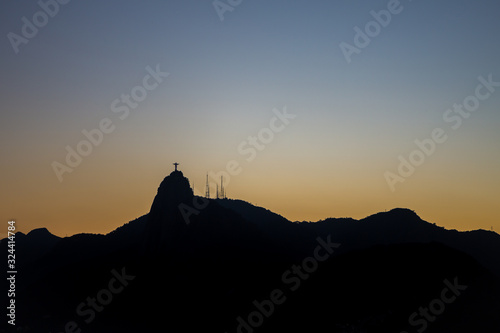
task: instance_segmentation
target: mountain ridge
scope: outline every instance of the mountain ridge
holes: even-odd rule
[[[471,233],[480,232],[495,237],[495,235],[500,237],[500,234],[492,230],[480,229],[465,230],[449,229],[421,219],[420,217],[415,211],[408,208],[403,208],[397,207],[387,211],[374,213],[363,218],[357,219],[350,217],[330,217],[316,221],[293,221],[287,219],[281,215],[261,206],[257,206],[241,199],[207,199],[216,201],[220,203],[224,201],[234,201],[248,205],[260,211],[266,211],[273,215],[282,219],[286,222],[298,224],[305,223],[323,223],[344,221],[355,222],[363,222],[379,216],[399,210],[411,212],[413,214],[422,222],[437,226],[439,228],[449,231],[455,231],[461,233]],[[129,221],[106,233],[78,233],[70,236],[62,237],[53,234],[45,227],[34,228],[26,234],[22,232],[16,232],[17,237],[21,236],[23,237],[32,233],[39,234],[44,234],[48,233],[49,235],[60,239],[74,236],[87,234],[90,235],[99,235],[106,236],[115,234],[127,228],[132,224],[135,224],[140,221],[142,222],[148,216],[148,212],[146,214]],[[223,206],[235,210],[229,205],[222,204]],[[7,240],[7,236],[0,241],[1,242]],[[239,213],[242,211],[236,209],[235,211]]]
[[[26,332],[60,331],[72,317],[81,328],[97,333],[118,329],[124,332],[150,331],[189,332],[203,330],[209,332],[242,331],[240,319],[255,311],[255,302],[265,302],[272,290],[281,290],[289,300],[267,319],[260,332],[303,329],[312,332],[322,332],[327,325],[334,332],[398,332],[408,328],[408,315],[440,294],[444,281],[457,279],[469,288],[457,306],[453,304],[439,320],[426,330],[430,333],[451,330],[462,333],[481,327],[483,332],[497,333],[500,325],[496,315],[500,309],[500,271],[497,259],[500,255],[500,235],[482,230],[466,232],[445,229],[423,220],[411,209],[400,208],[374,214],[358,220],[350,218],[331,218],[315,222],[292,222],[276,213],[241,200],[223,199],[207,199],[195,196],[182,172],[174,171],[161,182],[149,213],[127,223],[106,234],[78,234],[63,238],[52,235],[46,228],[35,229],[25,235],[21,233],[16,246],[23,259],[19,260],[18,299],[19,327]],[[75,316],[75,309],[90,295],[97,295],[108,282],[109,276],[121,271],[134,278],[121,294],[89,323]],[[324,260],[317,259],[318,244],[335,244],[335,250]],[[7,242],[1,241],[0,247],[5,248]],[[462,316],[463,311],[469,313],[468,317]]]
[[[323,231],[322,225],[328,225],[327,229],[341,234],[347,232],[356,233],[358,239],[365,239],[366,244],[371,244],[370,239],[382,230],[384,234],[380,234],[376,243],[383,243],[383,238],[401,242],[420,241],[435,241],[442,242],[459,250],[464,250],[463,244],[455,239],[442,240],[437,234],[444,233],[454,234],[455,238],[470,237],[477,248],[485,248],[480,251],[474,251],[474,246],[465,246],[467,254],[473,253],[474,257],[487,266],[496,268],[496,259],[494,254],[487,254],[491,251],[500,255],[500,246],[492,246],[491,243],[500,243],[500,235],[492,231],[480,229],[467,231],[460,231],[453,229],[447,229],[421,219],[415,211],[405,208],[395,208],[388,211],[375,213],[361,219],[345,218],[336,218],[332,217],[314,222],[293,222],[265,208],[254,205],[242,200],[232,199],[209,199],[210,202],[216,203],[235,212],[273,237],[279,237],[283,231],[282,227],[299,226],[313,224]],[[74,237],[77,239],[82,237],[103,236],[117,243],[124,242],[139,242],[137,235],[145,231],[149,213],[130,221],[106,234],[88,234],[82,233],[67,237],[59,237],[54,235],[46,228],[37,228],[30,231],[26,235],[22,234],[22,241],[28,241],[38,247],[49,248],[62,239]],[[500,269],[494,269],[495,274],[500,276]],[[387,228],[392,228],[391,235],[387,233]],[[488,257],[488,260],[481,260],[482,256]],[[42,248],[42,254],[47,250]],[[342,229],[341,226],[351,230]]]

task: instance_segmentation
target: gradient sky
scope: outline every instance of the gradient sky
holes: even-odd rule
[[[329,217],[363,217],[396,207],[412,208],[425,220],[447,227],[462,230],[500,228],[498,202],[500,158],[500,86],[454,131],[443,119],[444,112],[474,93],[480,76],[500,82],[499,1],[433,0],[400,1],[401,11],[348,63],[339,45],[343,42],[354,45],[355,25],[363,28],[374,19],[369,12],[387,9],[389,1],[357,0],[321,1],[244,0],[220,19],[211,1],[133,1],[129,0],[89,1],[73,0],[61,7],[16,54],[7,34],[12,32],[22,36],[23,16],[33,23],[33,15],[41,10],[36,1],[5,1],[0,5],[1,63],[0,168],[1,172],[0,221],[16,220],[19,231],[27,232],[41,226],[60,236],[82,232],[105,233],[148,212],[160,181],[173,170],[172,162],[181,162],[180,170],[192,181],[198,194],[204,193],[205,173],[224,170],[228,161],[237,160],[242,172],[227,179],[227,195],[267,208],[292,220],[317,220]],[[393,192],[383,176],[386,171],[397,173],[399,154],[407,158],[417,147],[413,141],[430,138],[434,128],[442,128],[448,137],[403,183],[397,183]],[[52,167],[54,161],[65,163],[66,145],[75,148],[84,138],[81,130],[93,130],[107,117],[115,127],[71,173],[65,173],[60,183]],[[123,121],[111,108],[113,101],[142,83],[148,68],[158,66],[162,71],[170,73]],[[256,136],[274,117],[273,109],[284,110],[297,116],[250,161],[237,148],[251,136]]]

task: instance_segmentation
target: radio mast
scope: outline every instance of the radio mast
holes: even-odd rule
[[[206,187],[205,196],[206,198],[210,198],[210,190],[208,178],[208,174],[207,172],[206,179]]]

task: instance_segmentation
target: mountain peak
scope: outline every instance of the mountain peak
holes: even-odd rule
[[[47,228],[43,227],[44,228],[39,228],[31,230],[27,235],[32,237],[49,236],[47,235],[53,236],[48,230]]]
[[[181,171],[177,170],[177,163],[174,163],[176,169],[163,179],[159,187],[156,195],[153,201],[148,217],[147,227],[146,228],[148,247],[157,249],[173,243],[175,238],[187,227],[183,217],[179,208],[181,204],[191,205],[193,201],[194,195],[193,191],[188,180]]]
[[[28,233],[26,234],[26,238],[30,240],[30,242],[54,243],[60,239],[61,238],[53,234],[46,228],[38,228],[32,230]]]
[[[406,220],[410,219],[410,220],[414,221],[415,220],[421,220],[419,216],[416,213],[416,212],[410,209],[406,208],[393,208],[392,210],[376,213],[366,218],[376,217],[385,218],[383,219],[392,218],[403,218]]]
[[[188,178],[185,177],[181,171],[175,170],[168,175],[161,183],[158,189],[157,196],[162,202],[167,203],[171,203],[178,204],[181,202],[192,199],[194,195],[193,191],[190,186]]]
[[[402,228],[406,228],[410,226],[416,227],[416,226],[427,223],[418,216],[413,210],[405,208],[396,208],[385,212],[380,212],[360,220],[371,223],[374,223],[378,225],[397,229]]]
[[[413,220],[421,220],[421,219],[416,212],[410,209],[406,208],[393,208],[395,209],[391,209],[389,212],[385,212],[389,215],[396,217],[401,217],[410,218]]]

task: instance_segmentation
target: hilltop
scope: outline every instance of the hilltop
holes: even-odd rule
[[[105,235],[83,234],[62,238],[53,235],[44,228],[16,235],[19,271],[18,325],[24,332],[63,331],[66,323],[75,323],[82,331],[97,332],[119,331],[124,332],[152,331],[173,332],[251,332],[297,331],[322,332],[327,328],[329,332],[412,332],[424,325],[422,319],[416,324],[408,318],[422,306],[440,297],[446,281],[467,287],[433,322],[427,320],[426,332],[459,331],[499,332],[500,324],[497,314],[500,309],[500,235],[482,230],[466,232],[445,229],[422,220],[413,210],[398,208],[359,219],[332,218],[316,222],[293,222],[264,208],[240,200],[224,199],[208,199],[195,196],[183,172],[175,170],[161,182],[149,212]],[[95,297],[97,303],[95,309],[87,303],[88,297]],[[108,302],[103,290],[107,290],[113,300]],[[108,290],[120,290],[115,295]],[[117,288],[119,280],[124,288]]]

